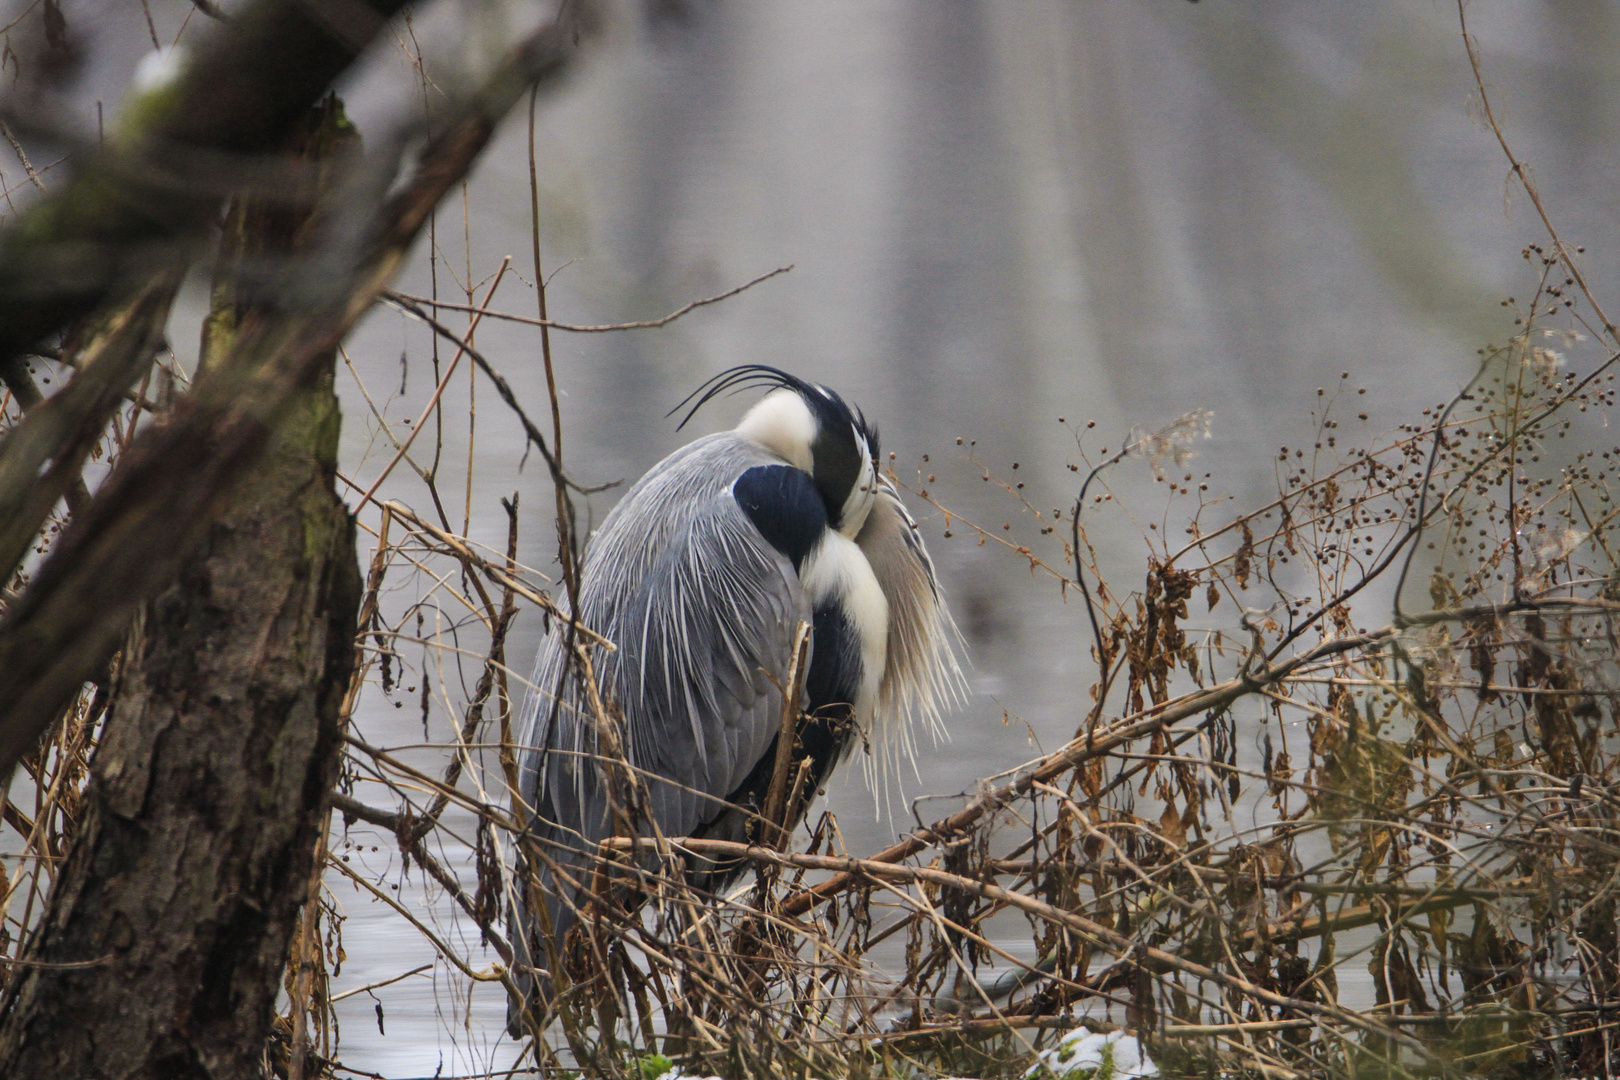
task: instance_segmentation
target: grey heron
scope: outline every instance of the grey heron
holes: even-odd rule
[[[578,621],[616,646],[590,653],[596,694],[567,621],[556,620],[543,640],[518,730],[523,734],[519,788],[538,865],[526,868],[544,898],[545,921],[520,885],[512,913],[518,984],[531,996],[530,967],[545,962],[544,922],[557,943],[578,918],[577,895],[589,882],[598,842],[625,830],[601,716],[617,729],[606,736],[645,787],[636,832],[751,841],[771,784],[795,634],[801,621],[812,628],[792,765],[809,774],[784,818],[794,828],[831,771],[863,739],[873,747],[877,773],[909,754],[916,725],[938,727],[940,710],[963,686],[953,647],[956,633],[916,523],[879,467],[878,431],[837,393],[767,366],[748,365],[724,371],[688,397],[685,423],[717,394],[758,386],[768,390],[734,429],[698,438],[659,462],[628,491],[587,544],[578,594]],[[722,862],[693,867],[688,880],[704,889],[723,889],[743,868]],[[508,1025],[518,1034],[518,1003],[512,1003]]]

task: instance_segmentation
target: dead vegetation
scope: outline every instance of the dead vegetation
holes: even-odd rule
[[[1065,746],[979,787],[884,851],[853,851],[827,813],[779,846],[668,839],[604,845],[588,915],[546,961],[565,988],[553,1014],[535,1020],[522,1059],[548,1072],[636,1077],[663,1065],[730,1076],[1023,1076],[1033,1050],[1075,1025],[1138,1033],[1168,1076],[1606,1076],[1618,1068],[1620,1028],[1620,722],[1620,576],[1613,559],[1620,446],[1601,445],[1620,341],[1550,224],[1548,245],[1525,250],[1528,300],[1507,302],[1515,328],[1461,391],[1386,429],[1365,412],[1352,375],[1315,392],[1311,441],[1277,448],[1275,499],[1237,511],[1188,454],[1209,418],[1197,413],[1108,450],[1090,425],[1069,424],[1077,498],[1068,510],[1045,511],[963,446],[963,460],[1004,491],[1014,517],[1001,529],[963,519],[927,468],[895,477],[936,508],[944,542],[972,542],[1044,576],[1098,672]],[[516,792],[516,719],[530,659],[506,654],[513,620],[563,618],[583,543],[562,442],[549,332],[650,329],[665,322],[573,327],[547,317],[535,221],[536,334],[551,387],[549,431],[522,417],[547,469],[558,525],[558,579],[518,563],[518,494],[504,501],[505,536],[473,538],[443,423],[454,376],[476,366],[510,408],[520,405],[475,339],[480,319],[515,317],[494,305],[510,261],[476,282],[469,265],[456,298],[393,295],[394,304],[433,331],[436,389],[426,410],[400,424],[365,383],[366,357],[347,364],[370,409],[371,473],[340,476],[359,520],[365,586],[344,717],[384,704],[422,714],[417,746],[376,746],[351,733],[326,841],[327,884],[304,905],[266,1064],[279,1077],[349,1076],[337,1023],[346,897],[373,899],[427,941],[460,1009],[472,984],[512,986],[505,926],[516,852],[542,864]],[[5,803],[0,980],[13,986],[78,823],[87,770],[123,660],[92,679],[25,757]],[[1147,468],[1165,490],[1135,581],[1104,581],[1087,530],[1125,501],[1117,470]],[[163,417],[189,390],[186,372],[161,350],[82,455],[109,469],[151,413]],[[0,601],[12,605],[89,491],[54,475],[53,507]],[[700,895],[680,883],[686,859],[748,859],[754,873],[728,897]],[[40,403],[22,388],[68,375],[74,349],[63,346],[0,396],[0,431]],[[379,871],[346,832],[358,821],[385,831],[396,849]],[[410,471],[419,497],[378,501],[383,476]],[[612,646],[580,628],[581,653]]]
[[[1313,443],[1277,449],[1278,497],[1235,516],[1186,457],[1182,439],[1201,419],[1088,455],[1088,430],[1076,431],[1077,463],[1101,459],[1077,506],[1055,519],[1024,501],[1017,481],[998,478],[1023,515],[1017,530],[981,529],[925,490],[956,537],[995,540],[1051,578],[1053,601],[1090,606],[1076,640],[1096,658],[1100,677],[1068,745],[1006,776],[988,778],[958,809],[883,852],[851,852],[830,815],[817,818],[784,849],[672,838],[655,849],[663,875],[628,860],[629,840],[605,849],[590,915],[549,962],[567,978],[552,1038],[533,1043],[543,1067],[618,1076],[655,1051],[691,1070],[736,1075],[1017,1075],[1048,1033],[1080,1024],[1139,1032],[1166,1071],[1268,1075],[1598,1073],[1614,1060],[1617,792],[1613,486],[1620,448],[1595,445],[1613,396],[1613,354],[1587,342],[1605,332],[1572,307],[1561,257],[1527,249],[1536,284],[1513,340],[1489,352],[1464,391],[1381,435],[1349,376],[1317,395]],[[364,652],[382,692],[399,695],[401,642],[448,654],[447,640],[421,631],[421,601],[386,622],[374,600],[385,582],[413,574],[439,607],[458,604],[492,645],[455,653],[478,676],[445,770],[431,775],[385,749],[354,743],[343,813],[390,829],[405,859],[441,885],[502,955],[501,875],[520,837],[523,809],[511,802],[513,674],[501,650],[511,611],[547,588],[504,553],[484,550],[394,503],[379,513]],[[1186,522],[1177,543],[1153,529],[1140,587],[1128,591],[1098,579],[1085,528],[1113,505],[1108,467],[1141,455],[1170,491],[1167,519]],[[685,858],[748,858],[753,880],[727,898],[696,895],[678,883]],[[473,866],[443,866],[423,843],[452,804],[475,824]],[[498,966],[446,954],[470,978],[501,978]]]

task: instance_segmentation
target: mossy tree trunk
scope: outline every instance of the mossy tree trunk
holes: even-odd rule
[[[242,481],[173,586],[144,608],[124,653],[114,705],[92,765],[84,815],[29,954],[32,964],[14,976],[0,1033],[0,1076],[175,1079],[259,1076],[291,940],[311,884],[341,753],[341,709],[352,671],[355,624],[362,588],[356,559],[353,521],[333,490],[340,420],[330,358],[282,415],[270,447]],[[227,220],[204,351],[205,364],[228,363],[235,333],[251,319],[274,317],[274,271],[302,246],[309,210],[238,200]],[[309,158],[325,157],[353,135],[331,100],[313,118],[294,149]]]

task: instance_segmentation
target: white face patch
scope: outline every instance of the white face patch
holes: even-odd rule
[[[739,434],[781,458],[796,468],[813,475],[813,458],[811,449],[817,430],[815,418],[797,392],[785,388],[772,391],[750,409],[736,428]]]

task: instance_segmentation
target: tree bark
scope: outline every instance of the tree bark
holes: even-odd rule
[[[243,478],[173,586],[144,608],[127,644],[112,711],[92,765],[83,818],[24,967],[12,982],[0,1031],[0,1076],[181,1080],[259,1075],[290,942],[313,876],[313,865],[341,755],[341,707],[352,669],[355,623],[362,589],[351,518],[333,490],[340,417],[333,389],[333,356],[326,357],[313,381],[280,416],[269,449]],[[239,326],[261,315],[237,268],[297,249],[302,221],[239,202],[227,223],[204,362],[222,356]],[[340,110],[324,114],[325,122],[342,124]],[[330,145],[316,137],[303,150]]]

